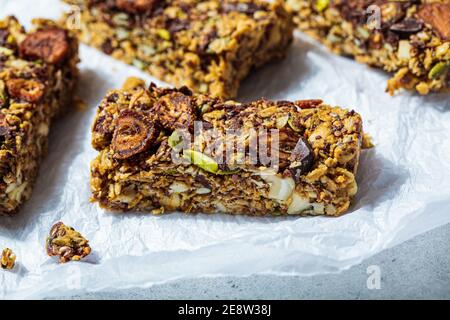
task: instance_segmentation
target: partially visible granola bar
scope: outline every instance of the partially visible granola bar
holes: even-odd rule
[[[64,0],[78,8],[75,12],[64,17],[65,24],[73,28],[80,28],[78,34],[82,41],[99,49],[115,58],[137,67],[158,78],[174,85],[185,85],[195,91],[225,98],[235,97],[240,83],[249,73],[251,69],[260,66],[273,59],[283,57],[293,37],[293,20],[278,0],[271,3],[258,0],[177,0],[173,1],[161,0],[113,0],[109,1],[87,0]]]
[[[14,17],[8,17],[0,21],[0,203],[0,213],[14,213],[24,201],[30,197],[34,181],[38,171],[39,163],[47,148],[49,128],[51,119],[71,104],[77,78],[78,46],[77,40],[65,30],[48,20],[35,20],[35,31],[27,33]]]
[[[295,15],[295,21],[299,29],[312,36],[326,45],[335,53],[352,57],[359,61],[395,74],[388,82],[387,91],[391,94],[400,89],[414,90],[423,95],[433,92],[446,91],[450,88],[450,0],[442,0],[392,1],[386,0],[284,0],[287,6]]]
[[[0,266],[3,270],[4,269],[10,270],[14,268],[16,259],[16,256],[12,250],[8,248],[5,248],[2,252],[1,258],[0,261]]]
[[[223,212],[232,214],[267,215],[321,215],[338,216],[348,210],[351,199],[357,192],[356,174],[361,148],[370,146],[362,130],[362,119],[356,112],[328,105],[319,100],[306,100],[294,102],[261,100],[243,104],[193,93],[185,87],[178,89],[162,89],[152,84],[148,89],[144,87],[143,82],[133,79],[125,84],[125,89],[110,91],[100,104],[93,127],[92,144],[99,154],[91,164],[91,186],[94,200],[105,208],[122,211],[135,210],[148,211],[156,214],[173,211],[210,213]]]
[[[71,227],[65,225],[61,222],[57,222],[51,229],[46,242],[46,248],[48,256],[58,256],[60,263],[66,263],[70,261],[78,261],[90,254],[91,250],[89,243],[82,235]]]

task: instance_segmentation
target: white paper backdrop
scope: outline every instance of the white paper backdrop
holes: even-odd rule
[[[52,127],[49,154],[44,161],[32,198],[17,217],[0,217],[0,248],[11,247],[18,255],[18,267],[12,272],[0,272],[0,298],[37,298],[75,294],[90,291],[143,287],[183,277],[218,276],[223,275],[244,276],[253,274],[306,275],[335,272],[345,269],[380,251],[428,230],[450,222],[450,94],[443,94],[424,97],[404,92],[392,98],[384,92],[387,75],[344,58],[333,56],[319,45],[297,33],[297,38],[284,61],[274,63],[256,72],[243,84],[238,100],[256,99],[263,96],[272,99],[320,98],[331,104],[353,108],[363,115],[365,130],[373,136],[376,148],[363,153],[358,177],[359,192],[349,213],[339,218],[261,218],[175,214],[156,217],[144,214],[113,214],[105,212],[89,202],[89,162],[97,153],[90,147],[90,127],[98,104],[107,89],[119,87],[127,76],[146,76],[136,69],[125,65],[85,46],[81,48],[81,77],[79,94],[88,104],[88,109],[83,111],[74,110]],[[76,228],[90,240],[93,252],[85,262],[60,265],[46,255],[44,248],[45,239],[51,225],[60,220]],[[58,18],[63,7],[57,0],[0,0],[0,16],[15,14],[26,26],[34,16]]]

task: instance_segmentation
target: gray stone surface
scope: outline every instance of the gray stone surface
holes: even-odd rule
[[[435,229],[390,249],[384,251],[358,265],[340,273],[317,276],[305,277],[288,276],[284,277],[270,276],[255,276],[243,278],[230,277],[180,280],[146,289],[137,289],[113,292],[92,293],[81,296],[72,297],[72,299],[151,299],[450,299],[450,223],[442,227]],[[381,273],[381,288],[369,290],[367,286],[368,275],[367,268],[371,266],[378,266]]]

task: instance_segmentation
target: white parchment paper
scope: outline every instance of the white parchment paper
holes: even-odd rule
[[[90,145],[90,129],[98,103],[108,89],[119,87],[127,76],[142,76],[161,84],[132,67],[127,66],[85,46],[81,47],[81,76],[79,94],[88,104],[88,110],[71,112],[52,126],[49,153],[42,165],[32,198],[17,216],[0,218],[0,248],[11,247],[18,255],[18,267],[12,272],[0,272],[0,298],[38,298],[77,294],[89,291],[110,290],[147,286],[185,277],[266,274],[289,275],[307,275],[335,272],[345,269],[380,251],[428,230],[450,222],[450,94],[437,94],[424,97],[404,92],[392,98],[384,92],[387,74],[335,55],[298,33],[287,59],[269,65],[257,71],[244,82],[238,100],[247,100],[261,98],[284,99],[320,98],[331,104],[353,108],[363,116],[365,129],[373,136],[376,148],[363,153],[358,177],[359,191],[349,214],[336,218],[257,218],[220,215],[192,215],[173,214],[158,217],[144,214],[114,214],[103,211],[89,201],[89,162],[97,155]],[[85,262],[60,265],[46,254],[44,249],[45,239],[52,224],[60,220],[74,227],[90,240],[93,252]],[[0,16],[14,14],[27,26],[34,17],[58,18],[64,7],[56,0],[0,0]]]

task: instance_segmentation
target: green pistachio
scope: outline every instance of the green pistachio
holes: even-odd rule
[[[158,36],[163,39],[169,41],[171,38],[170,32],[166,29],[157,29],[156,31]]]
[[[12,55],[13,53],[13,51],[12,50],[5,47],[1,47],[0,45],[0,54],[2,54],[6,56]]]
[[[219,167],[217,162],[213,159],[206,155],[200,152],[193,150],[184,150],[183,153],[185,158],[195,165],[208,172],[212,173],[216,173],[219,171]]]
[[[443,75],[448,71],[450,70],[450,61],[446,62],[439,62],[433,66],[428,75],[430,79],[436,79]]]
[[[316,3],[315,7],[317,11],[321,12],[325,10],[328,7],[330,0],[317,0]]]
[[[276,125],[277,129],[281,129],[285,127],[289,120],[289,115],[285,115],[287,116],[283,116],[276,119]]]
[[[170,147],[174,149],[181,143],[182,143],[182,136],[177,132],[179,131],[174,131],[168,139],[168,143]]]

